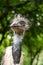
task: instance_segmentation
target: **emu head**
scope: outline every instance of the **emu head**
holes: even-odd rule
[[[20,15],[19,13],[16,17],[14,17],[13,21],[12,19],[12,24],[10,26],[13,32],[14,32],[19,35],[23,34],[25,30],[26,31],[29,27],[28,22],[30,21]]]

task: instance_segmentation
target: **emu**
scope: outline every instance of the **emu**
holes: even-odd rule
[[[4,55],[2,59],[1,65],[23,65],[23,59],[24,61],[23,57],[24,58],[22,50],[21,52],[22,48],[21,50],[22,43],[22,40],[24,36],[25,31],[29,28],[28,22],[30,21],[24,17],[22,17],[19,13],[17,16],[16,15],[12,21],[11,26],[10,24],[11,29],[13,32],[13,37],[12,38],[13,42],[12,46],[7,47]]]

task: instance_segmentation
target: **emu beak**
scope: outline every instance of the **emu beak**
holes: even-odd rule
[[[10,28],[14,27],[14,25],[10,25]]]
[[[9,26],[12,27],[14,26],[14,22]]]

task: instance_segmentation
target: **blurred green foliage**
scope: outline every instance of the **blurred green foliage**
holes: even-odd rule
[[[39,54],[40,52],[43,48],[43,0],[0,0],[0,61],[1,63],[2,56],[5,48],[8,46],[12,45],[12,41],[10,28],[9,25],[10,27],[10,22],[14,15],[17,14],[22,14],[22,16],[24,16],[29,19],[29,20],[31,24],[30,29],[27,31],[26,31],[23,41],[23,50],[25,54],[25,60],[24,65],[30,65],[28,64],[32,65],[31,62],[32,64],[35,58],[37,54],[38,56],[38,52]]]

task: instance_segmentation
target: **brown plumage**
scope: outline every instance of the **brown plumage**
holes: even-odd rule
[[[14,30],[16,34],[22,35],[23,33],[23,29],[21,29],[17,27],[13,27]]]

